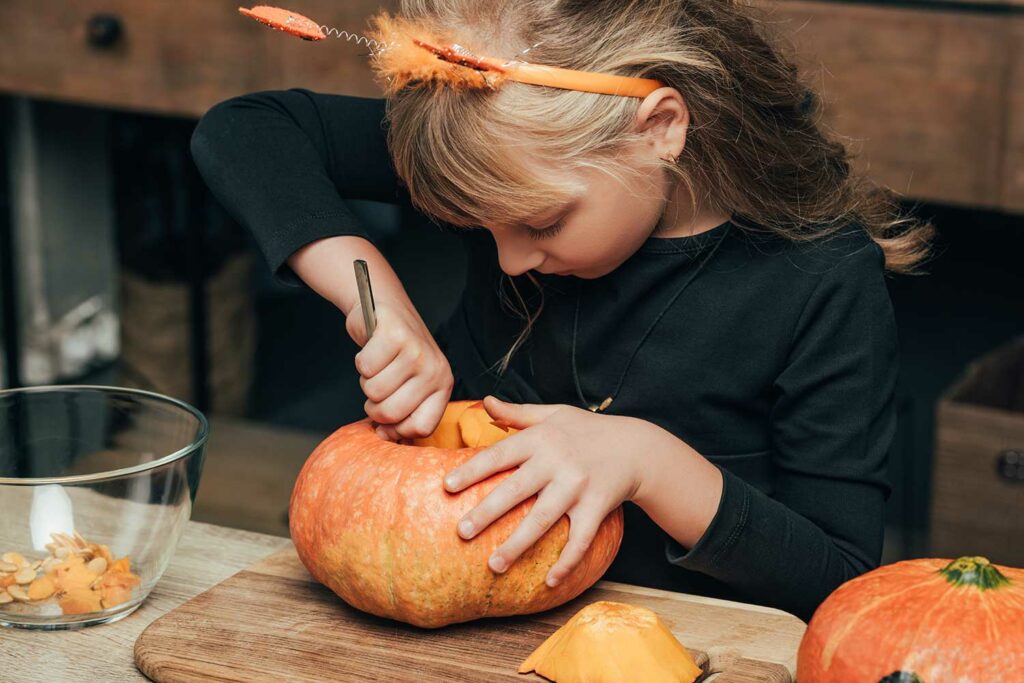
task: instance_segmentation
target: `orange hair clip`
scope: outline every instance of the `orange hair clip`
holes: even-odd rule
[[[374,67],[386,92],[392,94],[411,84],[443,84],[459,89],[495,89],[507,81],[585,92],[643,98],[664,85],[655,79],[607,74],[534,64],[514,59],[508,60],[476,55],[464,48],[440,37],[426,26],[382,13],[371,19],[373,29],[367,37],[322,26],[302,15],[275,7],[257,6],[251,9],[239,8],[241,13],[271,27],[308,40],[321,40],[326,35],[333,35],[365,44],[371,48]]]

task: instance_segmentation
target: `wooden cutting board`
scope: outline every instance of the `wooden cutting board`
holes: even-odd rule
[[[137,667],[152,680],[164,683],[204,681],[251,683],[268,682],[376,681],[429,683],[438,682],[544,681],[540,676],[516,674],[519,664],[543,641],[578,610],[596,600],[612,600],[645,606],[655,611],[693,655],[715,683],[794,683],[797,648],[806,626],[796,617],[766,608],[602,581],[571,603],[553,611],[523,617],[490,619],[433,630],[424,630],[357,612],[311,578],[291,547],[247,568],[153,622],[136,641],[134,652]]]

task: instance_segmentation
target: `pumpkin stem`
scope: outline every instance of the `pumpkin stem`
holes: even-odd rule
[[[978,556],[969,558],[965,556],[951,562],[939,571],[953,586],[972,585],[983,591],[989,589],[999,588],[1011,582],[986,558]]]
[[[881,679],[878,683],[924,683],[920,677],[915,672],[899,671],[891,674]]]

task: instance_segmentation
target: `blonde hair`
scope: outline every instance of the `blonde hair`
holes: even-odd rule
[[[511,57],[530,47],[529,61],[563,67],[654,78],[679,90],[688,105],[692,124],[681,157],[665,166],[701,205],[730,211],[740,226],[773,232],[793,240],[818,239],[852,224],[861,224],[884,252],[888,270],[909,273],[927,256],[932,227],[902,215],[894,194],[851,172],[851,152],[821,129],[819,100],[800,80],[795,65],[766,36],[751,7],[729,0],[403,0],[401,16],[432,27],[479,54]],[[452,225],[472,226],[496,215],[509,222],[525,222],[579,189],[556,178],[538,176],[522,158],[526,147],[563,168],[591,167],[618,174],[624,171],[615,153],[630,141],[639,100],[509,83],[496,90],[460,90],[442,86],[405,88],[389,98],[389,145],[396,168],[418,209]]]

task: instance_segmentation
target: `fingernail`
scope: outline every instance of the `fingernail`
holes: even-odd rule
[[[488,564],[492,571],[499,573],[503,573],[507,569],[507,565],[501,557],[495,554],[490,557]]]
[[[473,532],[473,526],[472,522],[467,519],[462,519],[458,524],[458,531],[460,535],[464,538],[470,538]]]
[[[549,587],[553,588],[557,586],[560,582],[559,578],[553,577],[548,577],[546,582]]]
[[[444,485],[447,490],[452,491],[456,490],[457,478],[453,476],[447,476],[444,480]]]

